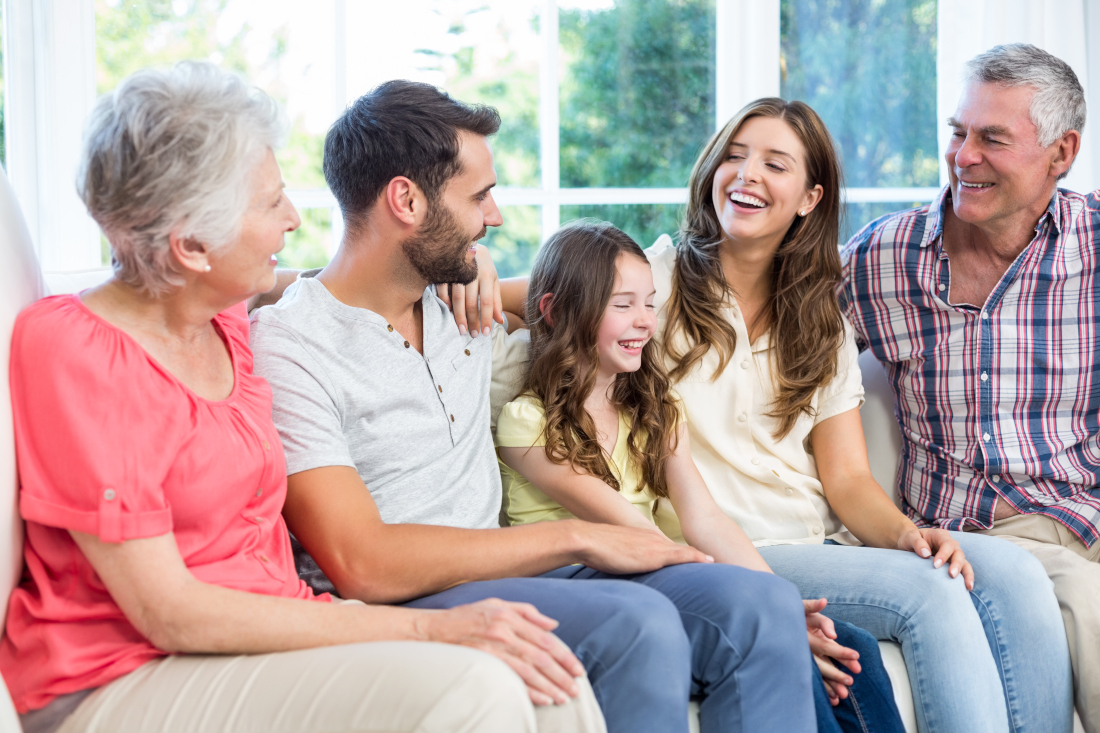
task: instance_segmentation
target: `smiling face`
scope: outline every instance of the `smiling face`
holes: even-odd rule
[[[821,198],[822,186],[808,187],[804,147],[791,125],[776,117],[756,116],[745,121],[730,141],[725,158],[716,170],[712,187],[712,203],[727,241],[767,241],[777,247],[801,210],[809,213]]]
[[[499,226],[504,222],[490,190],[497,183],[492,154],[487,138],[462,131],[459,136],[459,153],[460,171],[447,182],[438,200],[428,203],[428,213],[415,234],[402,243],[404,253],[419,275],[430,283],[466,283],[474,279],[478,273],[474,257],[477,242],[485,235],[489,226]]]
[[[250,205],[242,220],[240,234],[237,241],[212,253],[208,259],[212,270],[203,277],[206,283],[229,296],[240,299],[271,290],[275,284],[276,255],[284,246],[284,234],[298,228],[301,223],[297,211],[286,196],[280,170],[272,151],[268,149],[253,173],[251,180],[252,195]]]
[[[616,260],[616,273],[612,294],[605,308],[597,333],[597,349],[601,376],[613,378],[615,374],[637,371],[641,366],[643,349],[652,338],[656,328],[656,319],[653,304],[655,294],[651,269],[647,261],[632,254],[620,253]]]
[[[1007,87],[998,84],[973,82],[965,88],[955,115],[949,120],[953,133],[945,157],[949,173],[953,211],[962,221],[980,226],[1016,216],[1023,216],[1036,222],[1048,204],[1056,185],[1057,176],[1066,168],[1057,164],[1059,154],[1057,142],[1046,148],[1039,146],[1038,131],[1030,117],[1030,104],[1036,90],[1029,86]]]

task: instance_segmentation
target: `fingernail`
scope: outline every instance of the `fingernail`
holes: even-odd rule
[[[483,332],[485,336],[489,336],[491,331],[491,327],[487,326],[483,329]]]
[[[926,548],[925,548],[920,551],[921,556],[926,558],[930,556],[930,551]]]
[[[707,561],[712,563],[714,562],[714,558],[711,556],[710,555],[706,555],[706,557]]]
[[[938,568],[943,564],[942,560],[941,560],[937,558],[934,562],[934,568]]]
[[[466,326],[460,324],[459,329],[461,335],[466,335],[467,331],[467,330]]]

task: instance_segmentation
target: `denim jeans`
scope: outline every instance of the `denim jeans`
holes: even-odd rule
[[[575,652],[586,669],[611,733],[688,733],[688,696],[701,696],[700,720],[703,733],[811,733],[816,729],[812,685],[821,683],[812,679],[802,603],[794,585],[772,575],[721,564],[687,564],[631,576],[614,576],[579,565],[561,568],[537,578],[516,578],[468,583],[405,605],[423,608],[446,608],[491,597],[531,603],[561,624],[554,632]]]
[[[976,581],[974,592],[967,593],[962,578],[949,578],[946,566],[934,569],[931,562],[910,552],[834,545],[785,545],[760,548],[761,553],[776,573],[796,584],[804,597],[827,597],[826,615],[861,627],[879,639],[900,642],[912,688],[918,725],[922,733],[1069,733],[1072,729],[1072,694],[1070,665],[1064,630],[1051,583],[1035,557],[1008,542],[989,537],[953,532],[974,569]]]
[[[862,672],[853,675],[854,683],[849,689],[849,695],[835,707],[831,706],[815,663],[815,704],[819,733],[904,733],[904,727],[895,702],[892,685],[883,664],[877,640],[869,633],[851,624],[834,620],[837,634],[836,642],[858,652]],[[838,663],[839,668],[851,674],[847,667]]]

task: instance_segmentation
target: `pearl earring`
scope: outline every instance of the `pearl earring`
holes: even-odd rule
[[[806,215],[806,211],[804,210],[803,210],[799,212],[799,215],[804,217]]]
[[[205,273],[206,272],[210,272],[212,268],[211,269],[211,265],[207,264],[206,264],[204,268]]]

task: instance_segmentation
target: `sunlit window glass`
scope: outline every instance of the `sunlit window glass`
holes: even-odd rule
[[[715,0],[565,0],[560,3],[559,34],[562,62],[560,101],[561,187],[684,187],[696,155],[715,128]]]
[[[936,54],[937,0],[781,0],[781,93],[784,98],[806,101],[819,113],[833,134],[842,155],[847,187],[917,187],[938,185],[936,105]]]
[[[462,101],[494,105],[501,113],[502,127],[492,142],[500,186],[536,186],[540,177],[538,108],[540,46],[538,30],[538,4],[530,0],[404,0],[400,3],[347,2],[347,97],[351,101],[387,79],[404,78],[435,84]]]
[[[151,0],[139,3],[120,0],[96,0],[97,91],[113,89],[126,75],[145,67],[162,67],[184,59],[203,59],[240,72],[284,104],[292,125],[289,142],[277,155],[289,190],[325,189],[322,166],[324,132],[348,103],[385,80],[403,78],[433,83],[465,101],[496,105],[504,123],[493,144],[500,185],[533,186],[539,181],[538,73],[540,54],[536,4],[528,0],[406,0],[400,3],[270,0]],[[279,260],[286,266],[307,267],[325,265],[337,244],[331,207],[317,206],[318,196],[310,195],[301,210],[303,226],[289,237]],[[530,242],[529,215],[507,220],[499,235],[511,242]]]
[[[627,233],[643,248],[648,248],[661,234],[669,234],[675,238],[683,213],[683,206],[671,204],[633,204],[629,205],[571,205],[562,207],[562,223],[580,218],[589,217],[609,221]]]
[[[528,274],[540,245],[541,227],[541,206],[522,205],[500,207],[504,222],[502,227],[490,228],[486,237],[482,241],[490,250],[500,277],[509,277]]]

